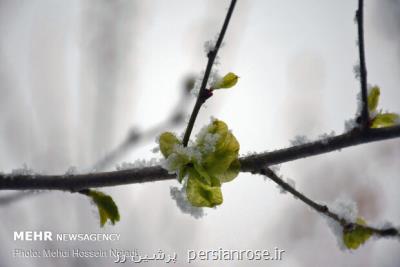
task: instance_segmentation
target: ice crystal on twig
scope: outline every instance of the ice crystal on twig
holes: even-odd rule
[[[180,190],[178,187],[172,186],[170,188],[170,193],[171,197],[175,200],[176,204],[178,207],[183,213],[188,214],[197,219],[202,217],[205,215],[204,210],[203,208],[195,207],[188,201],[186,194],[186,187],[182,187]]]

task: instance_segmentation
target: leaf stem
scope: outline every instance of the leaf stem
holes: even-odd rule
[[[176,175],[170,174],[160,166],[153,166],[151,167],[135,168],[126,170],[69,175],[17,174],[8,174],[0,173],[0,190],[58,190],[74,192],[89,188],[115,186],[127,184],[133,184],[166,180],[175,179]],[[391,139],[400,137],[400,126],[394,126],[377,129],[370,129],[365,135],[360,132],[348,133],[332,137],[325,141],[317,141],[264,153],[254,154],[240,158],[241,172],[248,172],[257,173],[262,166],[269,166],[326,153],[352,146]]]

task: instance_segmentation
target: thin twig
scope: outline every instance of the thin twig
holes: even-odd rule
[[[358,43],[360,63],[360,73],[361,95],[362,106],[361,113],[361,120],[360,124],[362,130],[366,131],[369,127],[368,99],[367,92],[367,74],[365,54],[364,33],[364,26],[363,28],[364,20],[364,11],[363,13],[364,1],[360,0],[358,2],[358,11],[357,9],[356,14],[358,33]]]
[[[339,215],[331,211],[326,205],[322,205],[312,200],[303,194],[287,183],[269,168],[265,167],[259,170],[259,173],[269,178],[274,182],[280,186],[285,190],[304,203],[316,211],[332,219],[337,222],[346,230],[350,230],[358,227],[362,228],[371,232],[375,235],[383,237],[384,236],[395,236],[400,237],[399,231],[395,228],[390,227],[390,228],[381,229],[365,225],[362,225],[355,222],[351,222],[347,220]]]
[[[69,191],[74,192],[89,188],[115,186],[127,184],[150,182],[175,179],[176,175],[170,174],[160,166],[155,166],[151,167],[138,168],[127,170],[71,175],[14,175],[0,174],[0,190],[23,190],[32,189],[55,190]],[[365,134],[355,131],[329,138],[328,140],[316,141],[301,145],[269,152],[252,155],[240,158],[241,168],[241,172],[249,172],[258,173],[260,167],[274,165],[298,159],[326,153],[352,146],[357,145],[400,137],[400,126],[395,126],[378,129],[371,129]]]
[[[215,47],[207,54],[208,60],[206,68],[200,88],[197,99],[185,132],[184,137],[182,142],[183,146],[187,146],[190,138],[191,133],[193,129],[196,118],[201,107],[207,98],[206,88],[212,68],[216,57],[223,40],[225,34],[235,6],[237,0],[232,0],[226,16],[218,38]]]

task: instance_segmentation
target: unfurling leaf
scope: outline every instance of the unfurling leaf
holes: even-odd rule
[[[102,228],[108,219],[114,226],[115,222],[120,221],[120,217],[117,205],[116,205],[111,196],[105,194],[99,191],[93,190],[89,190],[86,194],[87,196],[91,198],[96,205],[98,209],[100,218],[100,224]]]
[[[179,183],[183,183],[182,182],[187,173],[187,169],[186,166],[182,166],[178,169],[177,174],[177,176]]]
[[[186,187],[186,193],[189,201],[193,206],[200,207],[214,207],[218,205],[222,204],[223,200],[222,194],[220,186],[213,186],[208,184],[203,181],[201,176],[196,170],[192,169],[189,172],[189,176]]]
[[[230,72],[227,74],[222,78],[213,85],[215,86],[212,86],[212,89],[224,89],[233,87],[237,82],[239,77],[235,74],[231,72]]]
[[[177,137],[173,134],[169,132],[164,132],[164,133],[160,135],[159,140],[160,149],[165,158],[166,157],[167,157],[173,152],[175,145],[179,144],[180,142]]]
[[[189,146],[184,147],[174,134],[166,132],[162,134],[159,139],[160,149],[166,160],[164,165],[167,170],[177,174],[178,181],[182,183],[185,177],[188,176],[185,186],[188,199],[193,206],[202,207],[213,207],[221,204],[223,200],[221,190],[221,184],[233,180],[238,174],[240,170],[240,163],[238,157],[240,147],[238,142],[235,137],[224,122],[219,120],[213,120],[211,124],[203,128],[197,136],[196,141]]]
[[[371,237],[372,233],[372,231],[368,229],[366,229],[358,225],[362,225],[362,226],[366,225],[365,221],[361,218],[357,218],[357,219],[356,223],[359,224],[355,226],[354,229],[348,230],[344,230],[343,233],[343,241],[345,245],[348,249],[357,249],[360,245],[364,243]]]
[[[206,153],[203,156],[203,166],[211,176],[215,176],[219,178],[223,182],[227,182],[231,180],[236,177],[240,168],[240,164],[237,160],[240,146],[238,142],[232,133],[228,129],[227,125],[222,121],[218,120],[214,120],[212,124],[208,128],[208,132],[213,135],[217,134],[219,137],[215,145],[215,150],[210,153]],[[234,161],[237,161],[232,167],[231,166]]]
[[[370,128],[380,128],[393,126],[400,123],[400,118],[399,114],[386,112],[387,113],[382,113],[382,111],[377,111],[378,102],[379,102],[380,93],[380,89],[378,86],[374,86],[369,90],[368,97],[368,109],[370,113],[371,117],[370,122]]]
[[[400,117],[398,114],[394,113],[379,113],[372,119],[371,124],[371,128],[377,128],[388,127],[393,126],[399,123],[400,119]]]
[[[368,95],[368,109],[370,113],[375,112],[378,105],[380,94],[380,88],[377,86],[375,86],[371,88]]]

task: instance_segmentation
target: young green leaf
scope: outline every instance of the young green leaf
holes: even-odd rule
[[[216,82],[214,86],[212,86],[212,89],[224,89],[233,87],[237,82],[239,77],[235,74],[231,72],[230,72],[227,74],[222,78],[218,81]]]
[[[218,120],[214,120],[212,124],[208,128],[208,132],[212,134],[217,134],[220,136],[215,145],[215,150],[209,153],[205,153],[203,156],[202,164],[210,176],[214,176],[219,178],[223,182],[229,181],[233,179],[238,174],[237,170],[240,169],[240,165],[238,161],[237,162],[240,145],[232,133],[228,129],[227,125],[222,121]],[[233,161],[236,163],[232,165]]]
[[[161,151],[166,159],[165,166],[168,171],[177,173],[178,182],[182,182],[184,178],[188,175],[187,181],[185,185],[188,199],[193,206],[202,207],[213,207],[222,203],[221,183],[233,180],[238,174],[240,170],[240,163],[238,159],[239,147],[239,143],[223,121],[217,120],[213,120],[211,124],[204,128],[197,136],[196,142],[186,147],[182,145],[175,135],[167,132],[162,134],[159,141]]]
[[[394,113],[379,113],[372,119],[371,124],[371,128],[377,128],[388,127],[393,126],[399,123],[400,119],[400,117],[398,114]]]
[[[189,176],[186,187],[186,193],[189,201],[193,206],[200,207],[214,207],[218,205],[222,204],[223,200],[222,194],[220,186],[211,186],[206,184],[201,181],[201,178],[197,171],[192,168],[189,172]]]
[[[203,166],[197,163],[194,163],[193,166],[199,177],[199,179],[202,183],[210,185],[212,185],[212,179],[208,173],[204,168]]]
[[[209,174],[205,168],[201,165],[197,163],[194,163],[194,168],[200,176],[201,178],[200,180],[204,183],[208,185],[220,187],[221,186],[221,182],[220,181],[217,177],[210,175]]]
[[[368,109],[370,113],[373,112],[375,112],[378,105],[380,94],[380,88],[377,86],[375,86],[371,88],[368,95]]]
[[[105,194],[99,191],[95,190],[89,190],[86,194],[87,196],[91,198],[96,205],[98,209],[100,218],[100,224],[102,228],[108,219],[114,226],[115,222],[120,221],[120,217],[117,205],[116,205],[111,196]]]
[[[187,173],[187,168],[186,166],[182,166],[178,169],[177,174],[177,176],[179,183],[183,183],[182,182]]]
[[[164,133],[160,135],[159,140],[160,149],[164,157],[166,158],[173,152],[175,145],[179,144],[180,142],[177,137],[173,134],[169,132],[164,132]]]
[[[364,243],[371,237],[372,233],[372,231],[368,229],[366,229],[357,225],[354,229],[350,230],[344,230],[343,233],[343,241],[345,245],[348,249],[357,249],[360,245]],[[356,222],[360,225],[366,225],[365,221],[361,218],[359,217]]]

